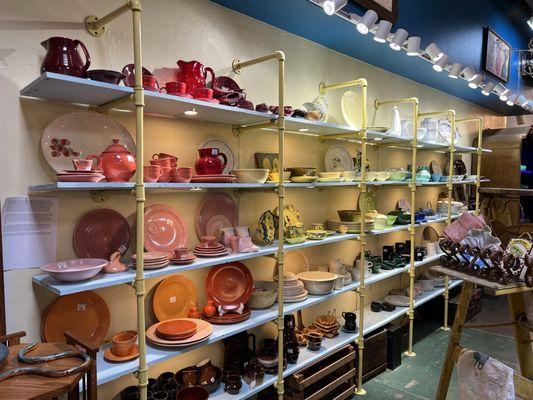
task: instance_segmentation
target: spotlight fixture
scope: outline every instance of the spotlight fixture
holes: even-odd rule
[[[322,7],[325,13],[330,16],[334,15],[335,13],[347,5],[348,0],[326,0],[322,2]]]
[[[445,55],[435,43],[432,43],[426,47],[426,51],[432,61],[435,62],[437,61]]]
[[[477,75],[476,78],[471,81],[468,82],[468,86],[473,89],[477,89],[478,87],[481,83],[482,77],[479,75]]]
[[[518,97],[517,94],[511,94],[506,102],[507,105],[510,106],[514,106],[517,98]]]
[[[383,20],[381,20],[378,25],[377,28],[374,38],[373,37],[374,41],[381,43],[385,43],[387,40],[388,35],[393,24],[389,21]]]
[[[396,51],[399,51],[402,47],[404,43],[408,36],[408,32],[405,30],[401,28],[399,28],[395,33],[390,44],[389,43],[390,48]]]
[[[478,74],[476,72],[472,67],[468,66],[466,66],[462,71],[463,76],[465,77],[468,82],[470,82],[477,78]]]
[[[499,83],[495,86],[494,90],[495,92],[499,97],[501,101],[507,101],[507,95],[506,91],[508,90],[503,84]]]
[[[481,93],[486,96],[489,96],[492,91],[496,85],[495,82],[491,81],[487,83],[482,90]]]
[[[408,38],[407,45],[407,56],[416,56],[420,54],[420,46],[421,38],[417,36],[412,36]]]
[[[445,55],[439,59],[433,66],[433,69],[438,72],[442,72],[447,63],[448,59],[448,57],[449,56]]]
[[[528,100],[524,95],[520,95],[518,98],[518,102],[520,105],[520,106],[524,107],[528,102]]]
[[[378,16],[376,12],[372,10],[367,10],[366,12],[361,19],[357,24],[356,27],[359,32],[359,33],[364,34],[366,35],[369,31],[369,30],[376,22],[378,18]]]
[[[456,79],[458,78],[460,73],[461,73],[462,65],[458,63],[453,63],[450,69],[448,76],[451,78]]]
[[[184,111],[184,114],[188,116],[195,116],[199,113],[194,109],[195,108]]]

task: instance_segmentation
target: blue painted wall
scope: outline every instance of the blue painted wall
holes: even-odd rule
[[[497,96],[483,96],[480,91],[470,89],[463,80],[451,80],[446,74],[434,72],[428,63],[416,57],[408,57],[403,53],[392,51],[387,46],[374,42],[371,35],[359,35],[353,25],[337,17],[329,17],[318,7],[306,0],[210,0],[222,5],[366,62],[445,92],[486,107],[502,114],[510,115],[525,112],[521,107],[510,107],[498,100]],[[526,48],[529,37],[529,29],[525,21],[527,12],[521,8],[519,0],[399,0],[398,20],[393,28],[402,27],[412,35],[422,36],[422,48],[434,41],[449,55],[450,60],[472,65],[477,71],[482,71],[482,58],[483,26],[489,26],[515,48]],[[518,54],[514,53],[512,58],[508,86],[514,90],[524,87],[525,81],[519,78],[517,70]],[[347,9],[361,14],[365,11],[357,6],[348,5]],[[278,14],[281,6],[286,10],[283,15]]]

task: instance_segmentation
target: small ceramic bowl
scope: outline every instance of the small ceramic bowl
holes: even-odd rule
[[[254,281],[254,288],[250,297],[247,304],[251,309],[265,309],[271,307],[275,302],[277,298],[277,284],[272,281]]]
[[[340,178],[341,176],[341,172],[319,172],[319,174],[318,174],[320,178]]]
[[[236,176],[238,183],[263,183],[268,179],[269,169],[234,169],[232,173]]]
[[[431,175],[431,181],[434,182],[440,182],[442,177],[442,175],[441,174],[433,173]]]
[[[379,181],[385,181],[390,178],[391,174],[391,173],[386,171],[382,171],[380,172],[376,172],[376,180]]]
[[[390,171],[390,175],[389,180],[396,181],[402,181],[406,179],[407,173],[404,171]]]
[[[341,221],[349,222],[353,222],[360,218],[360,211],[358,210],[338,210],[337,213]]]
[[[302,281],[306,290],[307,290],[309,294],[322,295],[327,294],[332,292],[334,288],[336,277],[336,275],[332,273],[321,271],[308,271],[297,274],[298,279]]]
[[[286,168],[286,171],[290,171],[291,173],[291,177],[302,176],[315,176],[316,174],[316,170],[318,170],[314,167],[293,167],[289,168]]]
[[[387,223],[386,221],[387,226],[391,226],[396,222],[397,218],[397,216],[395,215],[387,215]]]

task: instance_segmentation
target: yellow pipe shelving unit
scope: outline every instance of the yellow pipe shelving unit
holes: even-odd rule
[[[414,290],[415,264],[414,260],[415,228],[416,172],[418,140],[418,121],[421,117],[443,115],[449,119],[452,131],[449,149],[448,212],[447,223],[451,223],[452,176],[455,147],[455,130],[456,122],[475,122],[478,129],[476,197],[476,208],[475,213],[479,215],[479,194],[482,148],[482,118],[455,119],[455,112],[451,110],[420,113],[418,99],[413,97],[404,99],[390,100],[375,100],[374,105],[376,110],[385,105],[407,103],[412,105],[413,137],[410,146],[412,153],[412,175],[409,187],[411,194],[411,218],[409,230],[411,242],[410,252],[409,281],[410,304],[409,309],[409,345],[406,356],[415,356],[413,350]],[[361,232],[359,237],[361,260],[359,272],[360,280],[358,289],[359,307],[357,386],[355,394],[363,395],[367,392],[362,388],[363,376],[365,281],[365,257],[366,241],[365,224],[367,185],[366,181],[367,133],[367,79],[361,78],[355,80],[327,85],[322,82],[319,87],[320,94],[335,90],[352,87],[359,87],[361,91],[361,114],[361,127],[352,132],[318,137],[322,140],[332,140],[345,139],[360,145],[362,162],[361,167],[361,181],[358,188],[361,198]],[[234,60],[232,66],[233,71],[238,74],[244,69],[265,62],[278,61],[278,98],[279,114],[275,121],[244,126],[235,126],[234,131],[240,134],[253,129],[276,129],[278,133],[279,163],[280,172],[284,170],[284,154],[286,123],[284,114],[285,96],[285,54],[279,50],[271,54],[246,61]],[[85,18],[85,27],[90,34],[96,37],[102,36],[106,31],[106,25],[128,11],[132,11],[134,63],[135,71],[140,71],[142,67],[141,36],[141,7],[140,0],[127,0],[124,4],[102,17],[90,16]],[[140,388],[140,400],[147,400],[147,372],[145,322],[145,282],[143,257],[137,259],[135,278],[133,284],[137,301],[137,322],[139,345],[139,365],[135,374]],[[276,189],[279,210],[278,245],[276,256],[278,272],[278,300],[277,323],[278,337],[283,339],[284,319],[284,227],[285,183],[281,172]],[[95,108],[96,111],[104,112],[128,101],[134,102],[136,127],[137,165],[144,165],[143,155],[144,149],[143,115],[144,111],[144,94],[142,82],[142,74],[135,74],[135,85],[133,93]],[[137,169],[134,193],[136,204],[136,254],[143,254],[145,186],[143,180],[143,168]],[[283,366],[283,357],[278,357],[278,374],[276,384],[278,399],[282,400],[284,395]],[[447,277],[444,294],[445,302],[445,315],[443,329],[447,329],[448,279]],[[284,354],[283,340],[278,340],[278,354]],[[388,142],[387,147],[395,144]]]

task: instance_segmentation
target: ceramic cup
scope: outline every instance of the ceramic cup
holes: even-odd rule
[[[93,160],[91,159],[73,159],[72,161],[74,168],[78,171],[90,171],[92,168],[93,164]]]
[[[237,226],[235,227],[234,228],[235,232],[239,238],[245,238],[250,237],[249,230],[250,229],[246,226]]]
[[[186,83],[182,82],[167,82],[164,87],[163,87],[158,91],[162,92],[166,92],[167,94],[174,95],[182,95],[186,93]]]
[[[193,366],[183,369],[182,372],[182,382],[183,386],[188,387],[193,387],[198,385],[198,368],[194,366]]]
[[[157,182],[160,177],[162,173],[162,170],[160,166],[154,165],[148,165],[150,166],[145,166],[143,167],[144,179],[145,182]]]
[[[387,224],[387,216],[383,215],[377,215],[374,219],[374,229],[378,230],[382,230],[386,228]]]
[[[130,331],[124,331],[126,332],[121,332],[112,337],[112,342],[113,344],[112,351],[116,356],[122,357],[127,355],[131,353],[134,344],[137,339],[137,334]]]
[[[158,83],[156,79],[153,75],[143,75],[142,82],[143,80],[143,87],[145,90],[152,91],[157,91],[159,90]]]
[[[179,167],[177,170],[177,174],[176,181],[179,183],[188,183],[191,181],[193,174],[193,168],[191,167]]]
[[[314,230],[324,230],[324,224],[322,223],[312,223],[311,225],[311,229]]]
[[[345,329],[349,331],[355,331],[356,329],[356,314],[352,312],[343,312],[342,315],[345,321]]]
[[[205,246],[211,248],[216,246],[217,242],[217,238],[214,236],[208,236],[208,235],[202,237],[202,241]]]
[[[343,267],[342,260],[340,259],[335,259],[337,260],[332,260],[328,262],[328,271],[335,274],[342,274],[343,272]]]
[[[339,290],[343,288],[344,282],[344,276],[342,275],[337,275],[334,284],[334,288],[335,290]]]
[[[205,359],[195,366],[198,368],[198,373],[199,381],[200,385],[206,385],[214,383],[216,376],[216,372],[210,360],[211,359]]]
[[[211,99],[213,98],[213,93],[214,93],[213,89],[202,87],[198,88],[197,88],[194,94],[194,98]]]
[[[157,165],[161,167],[171,167],[172,165],[172,160],[170,157],[166,157],[160,158],[162,157],[153,158],[157,155],[153,155],[155,156],[150,160],[150,164],[153,165]]]
[[[175,249],[174,250],[174,254],[178,260],[179,259],[186,258],[184,257],[188,254],[189,248],[185,247],[179,247]]]
[[[239,251],[239,245],[240,239],[238,236],[234,236],[229,238],[230,247],[232,252],[234,253],[238,253]]]
[[[168,166],[170,167],[161,167],[161,170],[162,172],[157,182],[169,182],[172,169],[172,167]]]

